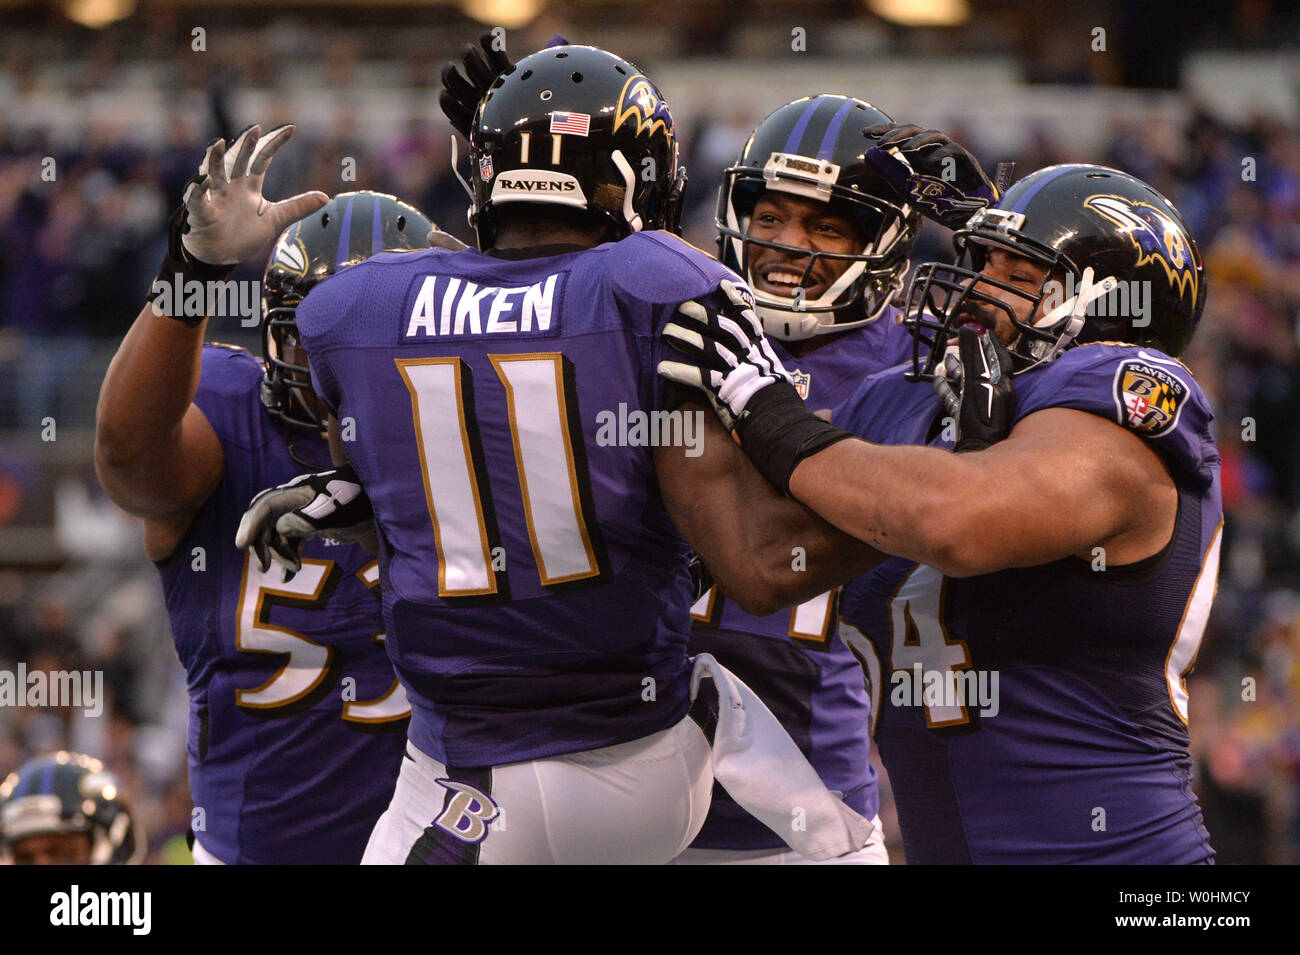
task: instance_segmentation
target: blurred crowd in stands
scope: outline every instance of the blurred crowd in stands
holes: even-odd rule
[[[1193,109],[1185,126],[1118,122],[1103,153],[1070,155],[1043,130],[1028,153],[1011,158],[984,154],[979,129],[951,129],[992,169],[998,160],[1016,158],[1018,175],[1061,161],[1101,161],[1136,174],[1164,192],[1183,211],[1205,255],[1209,278],[1208,307],[1187,361],[1216,408],[1227,522],[1218,597],[1191,685],[1193,745],[1208,825],[1222,862],[1300,862],[1300,369],[1300,130],[1276,118],[1245,118],[1234,128]],[[215,129],[177,117],[172,138],[147,151],[98,130],[71,144],[0,124],[0,534],[16,509],[3,473],[50,415],[69,431],[93,426],[94,387],[113,347],[137,313],[164,249],[164,224]],[[184,766],[185,693],[151,566],[121,550],[102,559],[49,560],[36,570],[0,566],[0,668],[100,669],[110,697],[107,714],[96,723],[64,711],[0,709],[0,776],[34,753],[62,746],[87,749],[124,777],[150,833],[154,862],[181,859],[189,809]],[[464,191],[451,173],[447,127],[433,116],[371,143],[341,126],[324,137],[301,133],[274,162],[265,192],[278,198],[304,189],[381,188],[414,203],[450,231],[468,239]],[[757,117],[720,115],[683,124],[683,150],[692,179],[685,234],[695,244],[712,249],[715,185]],[[257,347],[254,331],[230,319],[208,337]],[[946,235],[927,225],[917,259],[948,255]],[[339,182],[343,157],[355,158],[356,181]],[[45,156],[54,159],[52,182],[42,177]],[[258,278],[253,262],[236,277]]]

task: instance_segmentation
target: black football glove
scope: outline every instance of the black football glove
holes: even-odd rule
[[[975,212],[997,202],[997,191],[973,154],[938,130],[924,130],[915,125],[882,123],[865,128],[864,135],[876,141],[868,148],[866,155],[892,185],[902,201],[913,206],[925,216],[951,229],[961,229]]]
[[[375,532],[373,508],[352,467],[345,465],[335,469],[301,475],[284,484],[262,491],[253,498],[238,527],[235,543],[238,548],[251,548],[264,573],[274,560],[285,568],[284,580],[288,581],[301,567],[301,540],[319,538],[350,542],[358,541]]]
[[[957,436],[954,451],[961,452],[982,450],[1006,438],[1014,424],[1015,398],[1010,353],[991,331],[981,333],[971,326],[958,328],[958,345],[950,347],[934,378],[934,386],[949,413],[957,422]]]
[[[513,64],[504,48],[504,40],[489,30],[480,37],[478,46],[466,45],[463,57],[465,75],[461,74],[455,63],[449,62],[443,68],[441,78],[443,88],[439,96],[440,107],[454,129],[468,140],[473,117],[479,104],[499,75],[511,69]]]
[[[789,478],[801,459],[851,435],[831,426],[808,409],[765,335],[747,292],[725,279],[719,285],[726,301],[719,309],[696,300],[681,304],[674,319],[662,329],[666,342],[688,361],[660,361],[657,372],[663,377],[703,392],[726,428],[736,432],[745,451],[760,472],[783,493],[789,493]]]

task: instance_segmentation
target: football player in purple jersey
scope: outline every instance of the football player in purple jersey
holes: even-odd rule
[[[425,248],[431,224],[420,212],[390,196],[361,191],[329,198],[315,191],[273,204],[262,198],[262,181],[271,158],[293,132],[288,125],[262,135],[255,125],[230,144],[214,142],[169,229],[169,252],[151,296],[119,348],[104,380],[99,401],[95,455],[100,482],[117,505],[143,519],[146,552],[159,568],[178,655],[186,670],[190,696],[188,751],[195,861],[217,863],[356,863],[395,786],[409,710],[385,653],[375,560],[357,544],[311,544],[301,573],[290,583],[266,572],[232,544],[235,529],[249,497],[260,488],[330,461],[294,322],[296,305],[317,281],[384,249]],[[238,296],[217,295],[234,265],[274,242],[262,289],[263,358],[239,348],[203,343],[212,305]]]
[[[689,844],[705,819],[715,775],[742,806],[780,807],[765,825],[802,852],[804,794],[838,807],[807,826],[823,858],[862,848],[871,826],[831,794],[762,702],[725,670],[716,673],[720,708],[696,692],[705,655],[692,663],[687,651],[693,588],[687,558],[693,547],[741,606],[761,614],[815,595],[790,557],[794,545],[820,566],[827,553],[848,580],[870,550],[774,492],[709,412],[657,378],[661,327],[688,292],[720,306],[748,293],[738,275],[673,235],[684,182],[671,114],[654,84],[625,60],[591,47],[563,46],[487,71],[468,111],[476,249],[377,257],[316,287],[297,313],[318,394],[337,417],[336,471],[266,491],[251,504],[238,540],[296,570],[296,540],[339,530],[358,532],[371,506],[377,531],[390,652],[413,705],[410,744],[393,802],[367,847],[366,861],[379,863],[666,862]],[[767,725],[774,735],[744,756],[730,746],[739,704],[751,726]]]
[[[974,157],[941,133],[898,124],[871,104],[844,95],[825,94],[797,99],[768,115],[749,137],[719,188],[716,222],[721,260],[745,278],[754,292],[755,310],[777,356],[791,372],[800,396],[814,409],[835,407],[850,396],[866,376],[910,359],[913,343],[892,300],[902,287],[922,214],[949,223],[951,206],[959,202],[967,212],[995,200],[995,191]],[[869,818],[878,812],[876,775],[869,760],[870,705],[859,660],[839,633],[838,591],[825,592],[793,608],[763,617],[747,614],[713,586],[694,604],[691,653],[711,653],[767,701],[829,786]],[[801,863],[806,861],[718,789],[705,827],[678,863]],[[881,828],[861,851],[832,860],[835,864],[888,863]],[[949,201],[941,211],[935,199],[917,193],[923,174],[944,187],[932,193]],[[949,159],[952,183],[941,178]]]
[[[908,861],[928,863],[1206,863],[1214,858],[1191,785],[1186,686],[1213,598],[1222,528],[1219,465],[1207,400],[1178,356],[1188,344],[1205,304],[1205,276],[1199,252],[1178,211],[1155,190],[1125,173],[1099,166],[1070,165],[1045,168],[1019,182],[992,208],[977,212],[956,236],[959,264],[921,266],[909,290],[905,320],[917,341],[912,367],[875,374],[825,422],[809,413],[786,375],[742,367],[759,343],[739,324],[695,303],[664,331],[684,358],[660,365],[667,378],[704,389],[734,429],[746,452],[774,485],[890,558],[845,590],[843,615],[866,633],[869,669],[877,673],[876,737],[896,795]]]

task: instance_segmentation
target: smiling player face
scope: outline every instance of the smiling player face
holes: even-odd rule
[[[746,235],[753,238],[801,249],[841,254],[861,253],[865,242],[847,216],[836,213],[829,203],[767,190],[756,202]],[[816,259],[810,273],[804,277],[809,261],[808,255],[753,244],[747,247],[748,271],[755,290],[770,296],[793,298],[796,290],[802,284],[804,298],[811,300],[821,296],[852,263],[847,260]]]

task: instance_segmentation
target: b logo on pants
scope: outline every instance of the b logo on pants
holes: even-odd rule
[[[473,786],[446,778],[440,778],[435,781],[450,791],[450,795],[442,812],[434,822],[437,826],[461,840],[472,844],[481,842],[487,835],[487,824],[498,816],[500,809],[491,798]]]

